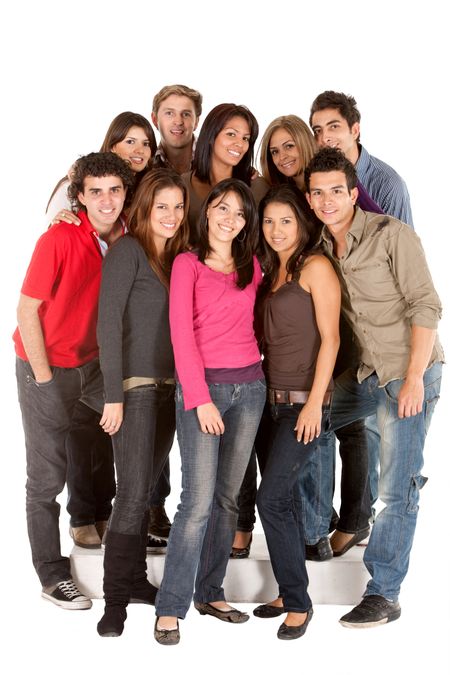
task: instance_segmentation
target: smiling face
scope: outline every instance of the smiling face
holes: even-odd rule
[[[154,200],[150,213],[150,225],[156,248],[159,254],[163,250],[167,240],[172,238],[178,230],[183,219],[184,213],[184,197],[181,189],[177,187],[168,187],[157,191]]]
[[[248,151],[250,142],[251,132],[248,122],[243,118],[239,116],[234,116],[227,121],[215,139],[212,155],[212,160],[227,167],[235,167],[241,160]]]
[[[208,223],[208,237],[211,248],[214,248],[214,244],[230,242],[235,238],[244,227],[246,223],[242,200],[235,192],[229,191],[210,203],[206,212]]]
[[[79,202],[84,205],[90,222],[101,238],[106,239],[111,232],[115,223],[118,219],[122,210],[126,195],[126,189],[123,185],[122,179],[116,176],[106,176],[102,177],[86,176],[84,180],[84,190],[77,195]]]
[[[264,209],[262,228],[264,237],[268,245],[282,257],[288,259],[295,251],[300,241],[300,230],[296,215],[293,210],[289,205],[279,202],[270,202]]]
[[[345,173],[341,171],[332,171],[328,172],[316,172],[311,174],[309,192],[306,196],[311,207],[320,221],[324,223],[335,238],[343,238],[350,228],[354,213],[354,207],[358,193],[358,188],[348,189]]]
[[[281,128],[274,131],[270,139],[269,148],[270,155],[275,166],[281,174],[287,177],[293,177],[298,175],[303,169],[303,164],[299,149],[291,135],[286,129]]]
[[[341,150],[352,163],[356,163],[358,156],[357,140],[360,132],[360,125],[356,121],[351,128],[348,123],[342,116],[337,109],[328,108],[323,110],[318,111],[313,114],[311,126],[315,137],[319,147],[332,147]]]
[[[194,132],[198,124],[198,119],[193,101],[186,96],[181,96],[176,94],[172,94],[162,101],[156,115],[152,112],[152,120],[159,131],[164,144],[170,148],[179,149],[191,144]]]
[[[135,173],[142,171],[147,167],[151,157],[151,147],[150,142],[144,130],[137,126],[132,126],[128,131],[124,139],[110,149],[121,157],[121,158],[130,163],[131,168]]]

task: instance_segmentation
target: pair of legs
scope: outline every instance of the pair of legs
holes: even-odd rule
[[[152,486],[159,476],[172,446],[175,430],[174,386],[166,384],[158,385],[153,384],[137,387],[124,392],[124,419],[119,431],[112,437],[117,477],[117,490],[106,538],[104,562],[104,583],[105,613],[98,625],[98,632],[102,635],[121,635],[126,615],[126,607],[132,597],[137,601],[154,604],[156,589],[148,583],[146,568],[146,550],[148,511]]]
[[[71,428],[66,441],[67,455],[67,487],[68,493],[67,510],[70,515],[71,528],[77,528],[104,523],[109,519],[116,490],[116,485],[112,444],[109,435],[105,434],[99,425],[100,417],[98,413],[79,401],[75,407]],[[151,507],[163,506],[170,491],[170,469],[168,458],[152,493]]]
[[[299,497],[298,482],[304,468],[318,447],[318,438],[307,444],[297,441],[294,428],[303,404],[277,404],[271,406],[272,426],[268,453],[257,497],[257,505],[266,538],[273,570],[279,589],[279,598],[270,605],[283,608],[288,614],[285,622],[286,626],[298,626],[303,624],[311,607],[311,601],[307,592],[308,578],[305,562],[305,544],[302,519],[302,502]]]
[[[221,414],[225,428],[223,435],[219,436],[202,433],[195,409],[185,411],[181,386],[177,385],[176,395],[177,433],[182,462],[182,492],[178,509],[173,522],[167,550],[163,580],[157,597],[156,610],[160,627],[170,629],[177,618],[184,618],[190,605],[195,585],[194,599],[196,603],[214,603],[225,606],[222,584],[228,561],[237,519],[237,497],[247,465],[266,397],[266,386],[259,380],[250,383],[209,385],[209,389],[212,400]]]
[[[369,519],[371,515],[370,500],[367,484],[368,454],[365,427],[362,421],[358,420],[341,429],[321,435],[317,452],[311,454],[307,463],[300,474],[297,488],[302,504],[302,517],[305,541],[309,548],[314,547],[320,541],[328,538],[333,512],[333,505],[335,466],[335,449],[336,437],[339,441],[339,450],[342,461],[341,488],[341,505],[337,530],[350,536],[367,530]],[[262,476],[266,464],[269,444],[270,414],[268,405],[263,415],[255,443],[255,449],[245,475],[239,498],[239,514],[237,530],[234,546],[246,546],[255,522],[255,504],[257,489],[256,455]],[[351,328],[342,316],[340,326],[341,343],[334,371],[335,378],[358,361],[358,352]],[[348,456],[357,457],[357,461],[350,464],[346,460]]]
[[[66,439],[72,424],[75,407],[80,400],[101,412],[103,405],[103,384],[98,359],[76,368],[52,368],[53,374],[52,380],[44,384],[37,384],[29,363],[18,358],[16,362],[19,402],[21,407],[27,455],[27,465],[26,506],[28,531],[34,567],[44,588],[52,587],[60,582],[71,578],[69,558],[61,556],[59,524],[60,506],[56,499],[63,489],[66,481],[67,465]]]
[[[364,595],[378,595],[392,602],[397,602],[401,584],[408,570],[409,558],[414,536],[418,511],[419,491],[427,480],[421,475],[425,439],[440,389],[442,364],[436,363],[426,370],[423,378],[425,395],[422,412],[407,418],[398,418],[398,394],[405,380],[397,379],[381,387],[375,372],[359,384],[354,371],[348,370],[336,380],[331,410],[331,430],[371,415],[376,415],[377,427],[380,438],[380,464],[379,497],[385,506],[376,518],[364,557],[365,564],[371,576]],[[354,455],[353,461],[358,461]]]

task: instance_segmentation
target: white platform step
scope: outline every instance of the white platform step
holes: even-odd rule
[[[362,560],[364,546],[355,546],[344,556],[323,562],[306,562],[309,578],[309,593],[314,604],[354,605],[359,603],[369,577]],[[258,603],[268,602],[278,595],[278,590],[273,574],[269,558],[264,535],[257,534],[253,536],[251,553],[248,559],[229,561],[224,587],[226,597],[229,602]],[[103,553],[101,549],[90,550],[74,546],[71,555],[72,574],[81,591],[89,597],[99,599],[103,597],[102,585],[103,579]],[[150,582],[159,587],[163,574],[165,555],[149,555],[147,557],[148,577]]]

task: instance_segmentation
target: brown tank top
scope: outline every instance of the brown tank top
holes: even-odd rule
[[[263,331],[263,364],[269,388],[287,390],[310,391],[314,377],[317,357],[321,340],[316,321],[313,301],[311,295],[301,287],[297,281],[291,281],[280,287],[276,292],[270,293],[264,298],[262,309]],[[333,383],[331,379],[327,390],[332,391]]]

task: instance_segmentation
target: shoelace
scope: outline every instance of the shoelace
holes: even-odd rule
[[[363,603],[364,607],[364,610],[371,614],[377,613],[379,609],[384,609],[386,605],[386,602],[384,598],[380,599],[374,596],[366,596],[371,600],[367,600],[365,597]]]
[[[73,599],[75,597],[80,596],[80,593],[73,581],[69,580],[70,581],[59,582],[58,587],[64,595],[66,595],[69,599]]]

